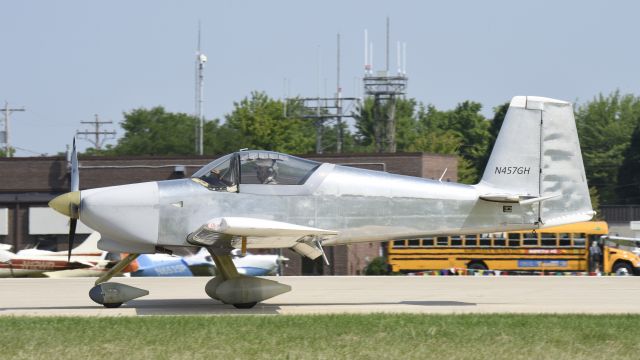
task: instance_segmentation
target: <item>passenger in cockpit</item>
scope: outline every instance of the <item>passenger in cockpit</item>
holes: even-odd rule
[[[275,159],[258,159],[255,163],[257,171],[256,175],[261,184],[278,184],[276,179],[277,175],[278,167],[277,163]]]

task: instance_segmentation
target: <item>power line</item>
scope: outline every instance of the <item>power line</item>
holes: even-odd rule
[[[103,143],[107,140],[111,139],[115,139],[116,131],[110,131],[100,130],[101,125],[106,124],[112,124],[112,121],[100,121],[98,116],[96,113],[94,121],[81,121],[82,124],[90,124],[94,126],[95,131],[84,130],[86,131],[76,131],[76,135],[81,135],[86,140],[92,143],[96,150],[101,150]],[[93,135],[93,139],[89,136]]]
[[[24,107],[20,108],[10,108],[8,102],[5,101],[5,106],[3,110],[4,114],[4,131],[0,131],[0,143],[4,143],[5,153],[6,158],[12,156],[11,152],[10,139],[10,116],[13,112],[18,111],[24,112],[25,111]]]

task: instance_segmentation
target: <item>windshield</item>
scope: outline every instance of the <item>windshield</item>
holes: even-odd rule
[[[234,186],[233,172],[230,165],[231,164],[231,160],[234,154],[229,154],[214,161],[208,164],[195,173],[192,177],[192,179],[214,190],[225,190],[232,191],[228,188]]]

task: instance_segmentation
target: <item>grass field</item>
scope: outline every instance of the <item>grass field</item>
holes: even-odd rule
[[[0,359],[68,358],[81,359],[232,359],[237,358],[278,359],[282,358],[293,359],[307,358],[318,359],[350,358],[422,359],[640,359],[640,342],[638,334],[639,315],[610,316],[564,315],[375,315],[259,316],[159,317],[82,318],[64,317],[0,317]]]

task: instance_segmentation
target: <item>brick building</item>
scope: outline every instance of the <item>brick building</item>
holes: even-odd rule
[[[66,250],[68,226],[68,220],[47,207],[47,203],[54,197],[68,191],[70,186],[68,164],[64,157],[34,157],[30,158],[0,158],[0,242],[13,245],[15,250],[38,245],[42,248],[53,250]],[[84,189],[140,182],[188,177],[213,159],[208,157],[156,157],[79,157],[80,188]],[[443,181],[457,181],[457,160],[455,156],[414,153],[391,154],[310,155],[305,157],[314,160],[426,178],[438,179],[447,168]],[[359,274],[369,261],[380,254],[380,245],[366,243],[347,246],[329,247],[325,249],[331,265],[326,267],[321,260],[310,261],[287,249],[282,254],[290,259],[284,271],[284,275],[315,274],[345,275]],[[77,241],[90,233],[91,229],[79,224]]]

